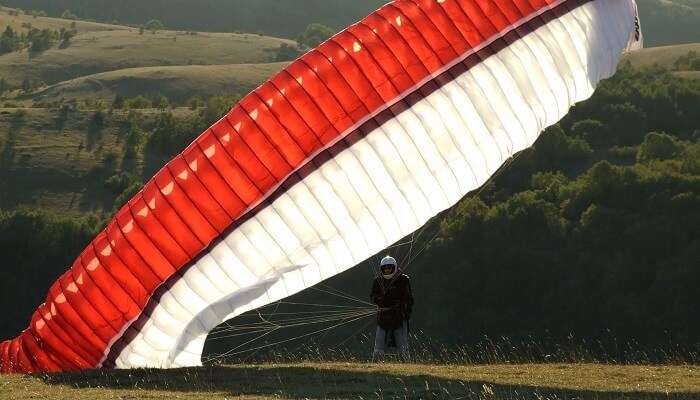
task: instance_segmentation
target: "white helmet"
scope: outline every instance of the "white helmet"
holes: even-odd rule
[[[381,260],[380,265],[380,271],[382,275],[385,279],[392,279],[398,270],[397,266],[397,262],[394,258],[390,256],[386,256]]]

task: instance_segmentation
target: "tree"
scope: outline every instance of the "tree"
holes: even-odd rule
[[[65,48],[69,46],[70,44],[71,39],[77,35],[77,31],[73,29],[67,30],[63,28],[61,28],[60,35],[59,34],[61,41],[61,48]]]
[[[78,17],[72,13],[69,9],[64,10],[60,18],[73,20],[78,19]]]
[[[599,148],[611,143],[614,139],[610,133],[610,130],[601,121],[590,119],[575,122],[571,129],[571,133],[575,136],[579,137],[586,141],[590,145],[595,148]]]
[[[31,42],[30,51],[33,52],[40,52],[50,49],[58,35],[58,33],[49,29],[32,29],[29,34],[27,38],[28,41]]]
[[[144,28],[154,34],[158,31],[164,29],[164,26],[160,20],[156,19],[152,19],[145,24]]]
[[[700,71],[700,57],[691,61],[690,65],[690,69],[694,71]]]
[[[125,98],[121,94],[117,93],[114,100],[113,99],[112,108],[115,109],[122,109],[125,105]]]
[[[20,49],[21,44],[21,40],[19,36],[15,33],[11,26],[8,25],[5,30],[0,37],[0,54],[3,54],[15,51]]]
[[[317,23],[313,23],[308,25],[304,32],[298,37],[297,42],[301,48],[312,48],[316,47],[336,33],[333,29],[324,25]]]
[[[665,160],[673,158],[678,155],[681,150],[681,147],[673,137],[665,133],[650,132],[650,133],[646,135],[644,142],[640,145],[637,156],[638,162],[645,162],[653,160]]]
[[[286,43],[282,43],[276,51],[274,62],[281,62],[293,60],[299,57],[300,53],[299,49],[293,46],[291,46]]]
[[[166,109],[169,105],[169,99],[166,97],[162,95],[158,96],[156,96],[152,102],[152,106],[162,111]]]

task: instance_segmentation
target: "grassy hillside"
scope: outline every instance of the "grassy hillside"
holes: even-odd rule
[[[16,400],[39,398],[50,400],[68,398],[77,400],[88,399],[268,399],[291,398],[322,399],[402,398],[473,399],[595,399],[599,400],[616,399],[696,399],[700,394],[700,369],[696,366],[634,366],[582,364],[468,365],[373,364],[343,363],[299,363],[295,364],[255,364],[163,371],[96,371],[83,373],[30,376],[0,376],[0,386]]]
[[[387,1],[385,0],[182,0],[175,2],[168,0],[124,0],[117,2],[106,0],[93,0],[89,2],[78,0],[3,0],[4,4],[30,9],[44,10],[53,16],[59,16],[68,8],[80,17],[104,21],[117,20],[132,24],[142,24],[152,18],[159,18],[168,26],[177,29],[187,29],[209,31],[232,31],[261,32],[275,36],[296,38],[309,23],[318,22],[340,29],[361,18]],[[700,0],[637,0],[645,32],[647,45],[652,46],[700,42]]]
[[[26,24],[30,24],[34,27],[40,29],[48,28],[50,29],[71,28],[71,24],[75,23],[75,27],[82,33],[106,31],[122,30],[129,29],[125,26],[78,20],[71,20],[59,18],[27,15],[23,13],[16,15],[11,15],[11,11],[16,9],[0,6],[0,25],[3,29],[7,26],[11,26],[14,30],[19,31],[23,30]]]
[[[122,168],[122,156],[129,126],[127,112],[115,111],[113,115],[105,117],[105,122],[97,127],[94,122],[95,111],[85,110],[73,110],[64,114],[61,110],[37,109],[0,109],[0,187],[4,188],[0,197],[0,208],[11,209],[20,205],[40,208],[64,215],[76,215],[92,211],[110,210],[116,194],[109,191],[105,186],[105,180]],[[146,125],[158,114],[157,110],[141,110],[138,117]],[[193,112],[187,109],[174,110],[176,115],[183,117]],[[136,162],[140,164],[143,160],[139,157]],[[138,171],[140,166],[136,165],[133,169]]]
[[[275,60],[276,52],[282,43],[293,44],[291,41],[252,34],[212,33],[191,33],[171,31],[161,31],[155,34],[148,33],[140,34],[137,28],[116,27],[112,30],[107,29],[83,31],[78,25],[78,33],[66,48],[56,45],[48,50],[38,53],[31,53],[27,50],[8,53],[0,56],[0,75],[12,85],[18,86],[25,79],[38,83],[53,84],[82,76],[121,69],[157,66],[205,65],[228,64],[244,64],[267,63]],[[0,28],[17,18],[6,13],[0,13]],[[47,23],[60,20],[39,17],[35,20],[28,17],[37,28],[44,19]],[[69,26],[69,22],[55,22]]]
[[[85,76],[58,83],[33,93],[28,97],[37,102],[53,102],[64,99],[112,101],[117,94],[128,98],[143,95],[163,95],[176,102],[183,102],[192,97],[197,96],[204,98],[216,94],[248,93],[286,65],[286,63],[267,63],[265,64],[240,64],[201,66],[197,65],[133,68],[113,71]]]
[[[296,38],[308,24],[318,22],[340,29],[356,21],[386,2],[386,0],[203,0],[122,0],[117,2],[110,0],[92,0],[88,2],[80,0],[3,0],[3,4],[29,9],[44,10],[53,16],[59,16],[67,9],[82,18],[103,21],[117,20],[128,24],[143,24],[151,18],[158,18],[171,28],[207,31],[225,31],[262,32],[269,35]]]
[[[694,43],[688,44],[646,48],[629,54],[625,57],[636,66],[647,66],[657,64],[666,67],[672,67],[676,60],[692,51],[700,53],[700,43]]]
[[[637,0],[645,36],[645,42],[647,46],[657,46],[687,43],[700,42],[700,7],[700,0]]]

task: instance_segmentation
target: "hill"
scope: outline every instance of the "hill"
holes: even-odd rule
[[[16,31],[21,31],[29,24],[38,29],[54,29],[59,30],[62,28],[67,29],[72,28],[74,23],[75,28],[84,33],[91,32],[109,31],[130,29],[126,26],[78,20],[70,20],[68,19],[28,15],[20,12],[15,15],[15,9],[7,7],[0,6],[0,25],[3,29],[7,26],[11,27]]]
[[[629,54],[625,57],[636,66],[648,66],[656,64],[665,67],[673,67],[674,63],[682,56],[686,55],[692,51],[700,53],[700,43],[694,43],[690,44],[686,44],[666,46],[656,47],[649,47]]]
[[[212,31],[235,31],[258,32],[295,39],[309,23],[318,22],[340,29],[357,20],[383,4],[386,0],[200,0],[183,0],[176,2],[168,0],[128,0],[117,2],[106,0],[95,0],[88,2],[77,0],[3,0],[4,4],[30,9],[44,10],[53,16],[60,16],[67,8],[82,18],[108,22],[116,20],[131,24],[143,24],[151,18],[160,18],[167,26],[177,29]],[[656,46],[700,42],[700,2],[696,0],[637,0],[648,46]]]
[[[125,111],[115,111],[112,115],[102,114],[105,121],[97,125],[94,110],[54,109],[0,109],[0,187],[4,187],[0,201],[0,209],[11,209],[21,205],[39,208],[63,215],[75,216],[93,211],[100,213],[111,208],[116,194],[105,187],[105,180],[121,170],[128,133],[129,118],[137,118],[143,126],[151,125],[160,112],[154,109],[135,111],[132,117]],[[178,117],[184,118],[194,113],[189,109],[172,110]],[[131,171],[139,171],[142,164],[142,157],[137,157]]]
[[[645,400],[661,399],[690,400],[700,395],[700,371],[697,366],[635,366],[584,364],[459,365],[383,364],[368,364],[349,362],[304,362],[291,364],[250,364],[177,370],[97,371],[69,374],[45,374],[37,376],[0,376],[0,385],[17,400],[41,397],[47,400],[71,398],[76,400],[113,398],[126,399],[144,398],[153,399],[187,398],[192,400],[207,399],[267,399],[290,398],[321,399],[393,398],[484,399],[588,399],[609,400],[625,398]]]
[[[147,32],[140,34],[139,29],[115,26],[99,26],[104,29],[89,29],[84,32],[79,24],[77,34],[65,48],[56,44],[46,51],[35,53],[24,50],[0,55],[0,75],[11,85],[18,86],[25,80],[33,81],[34,86],[49,85],[83,76],[120,69],[161,66],[239,64],[267,63],[276,60],[276,51],[282,44],[293,45],[292,41],[253,34],[207,33],[163,31],[153,34]],[[35,20],[29,17],[33,26],[69,26],[72,21],[39,17]],[[0,26],[17,23],[18,17],[0,12]]]
[[[645,36],[645,45],[650,46],[659,46],[683,43],[691,43],[700,42],[700,7],[700,0],[637,0]]]
[[[340,29],[356,21],[386,2],[386,0],[242,0],[183,0],[175,2],[168,0],[124,0],[117,2],[106,0],[92,0],[88,2],[79,0],[3,0],[3,4],[30,10],[44,10],[53,16],[60,16],[67,8],[81,18],[102,21],[118,21],[130,24],[143,24],[152,18],[157,18],[173,29],[231,32],[235,31],[252,32],[261,32],[269,35],[296,38],[311,23],[319,22]]]
[[[62,99],[83,101],[88,100],[99,100],[112,101],[117,94],[127,98],[142,95],[164,95],[174,102],[181,103],[192,97],[206,98],[215,94],[243,94],[249,92],[285,66],[286,63],[270,63],[266,64],[250,64],[170,66],[131,68],[84,76],[55,84],[23,97],[29,97],[35,102],[56,102]]]

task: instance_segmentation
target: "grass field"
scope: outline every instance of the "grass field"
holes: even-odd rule
[[[206,98],[214,94],[243,94],[252,90],[286,65],[286,63],[263,63],[252,64],[169,66],[134,68],[113,71],[80,77],[53,85],[32,94],[30,98],[36,101],[56,102],[61,99],[92,100],[103,100],[111,102],[117,93],[129,99],[140,95],[159,94],[168,97],[171,101],[182,102],[194,96]]]
[[[691,51],[700,52],[700,43],[695,43],[689,44],[646,48],[629,54],[625,56],[633,65],[638,66],[651,65],[656,64],[667,67],[671,67],[678,58],[687,54]]]
[[[34,27],[40,29],[46,28],[59,30],[63,28],[69,29],[74,21],[77,29],[81,32],[87,32],[110,31],[130,28],[125,26],[77,20],[71,20],[58,18],[33,16],[22,13],[18,15],[9,15],[10,11],[14,11],[14,9],[0,6],[0,26],[4,27],[8,25],[15,30],[23,30],[22,24],[30,23]]]
[[[48,399],[264,399],[297,398],[320,399],[420,398],[473,399],[700,399],[700,367],[687,365],[673,366],[633,366],[590,364],[449,365],[332,363],[299,363],[220,366],[175,370],[95,371],[81,373],[28,376],[0,376],[0,399]]]
[[[276,50],[282,43],[293,44],[292,41],[253,34],[213,33],[191,33],[175,31],[160,31],[156,34],[146,33],[140,34],[137,28],[122,26],[86,23],[80,22],[77,26],[78,34],[65,49],[57,45],[46,51],[34,54],[26,50],[0,55],[0,75],[13,85],[18,85],[25,79],[44,83],[49,85],[87,75],[128,68],[159,66],[241,64],[267,63],[274,60]],[[0,10],[0,28],[10,25],[17,28],[19,32],[25,32],[27,28],[21,28],[22,23],[30,23],[36,28],[49,27],[55,29],[69,26],[72,21],[52,18],[10,15],[6,10]]]
[[[121,162],[126,132],[127,111],[114,111],[112,115],[107,117],[104,126],[97,128],[90,124],[95,111],[83,110],[72,111],[65,120],[61,119],[59,110],[29,108],[20,110],[0,108],[0,186],[12,190],[3,190],[0,196],[0,208],[11,209],[19,205],[42,208],[63,215],[78,215],[86,212],[107,210],[111,209],[115,195],[108,192],[104,186],[104,180],[118,170]],[[138,110],[141,120],[150,121],[159,111],[154,109]],[[194,112],[186,108],[172,110],[174,115],[183,117]],[[115,165],[105,165],[110,158],[110,154],[116,155]],[[18,118],[18,112],[24,116]]]

